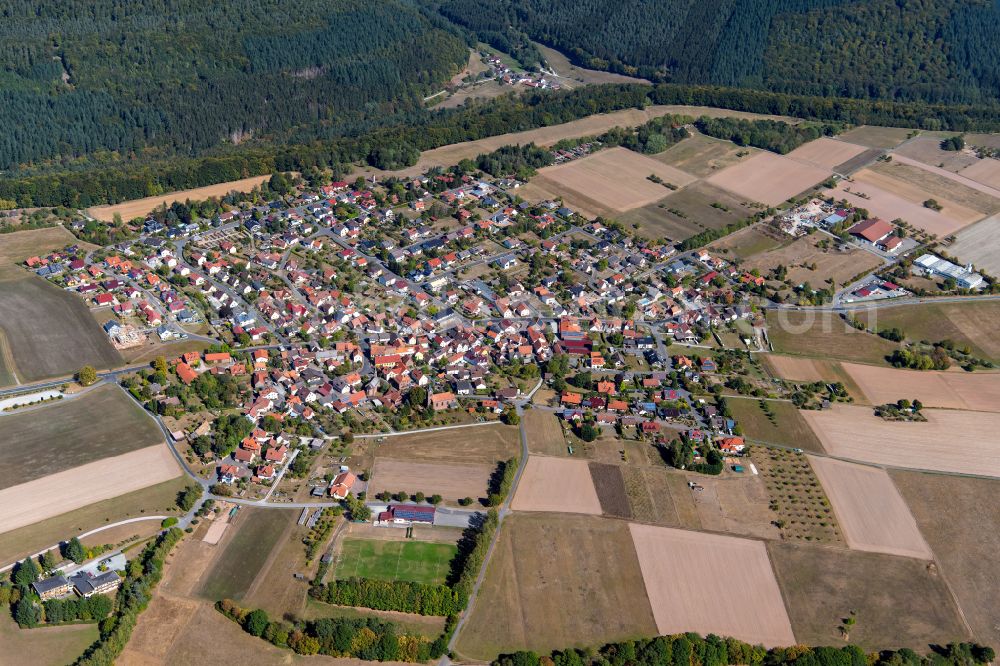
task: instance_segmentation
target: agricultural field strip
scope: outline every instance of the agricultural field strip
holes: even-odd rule
[[[976,268],[994,276],[1000,275],[1000,214],[996,214],[958,232],[955,242],[947,248],[948,253],[954,256],[962,262],[973,264]]]
[[[827,137],[821,137],[799,147],[788,153],[785,157],[822,169],[831,169],[854,158],[867,151],[866,147]]]
[[[797,195],[815,186],[830,177],[831,171],[799,162],[768,152],[762,152],[745,161],[721,171],[707,179],[708,183],[722,188],[753,201],[758,201],[771,206],[780,205],[789,198]]]
[[[511,505],[511,509],[518,511],[549,512],[562,512],[601,515],[602,507],[593,483],[588,462],[583,460],[544,457],[533,455],[528,460]]]
[[[995,189],[1000,187],[1000,160],[988,158],[980,161],[965,168],[958,172],[959,176],[970,179],[977,182]]]
[[[1000,373],[969,373],[909,370],[849,363],[843,363],[843,368],[860,389],[871,404],[877,405],[895,402],[901,398],[918,399],[927,407],[947,409],[1000,412]]]
[[[931,560],[933,555],[908,508],[886,471],[878,468],[815,456],[807,456],[814,471],[824,488],[849,546],[854,549]]]

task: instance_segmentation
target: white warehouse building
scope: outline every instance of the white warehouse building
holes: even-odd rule
[[[960,288],[973,289],[980,287],[983,283],[983,277],[979,274],[950,262],[932,254],[924,254],[913,262],[928,273],[954,279]]]

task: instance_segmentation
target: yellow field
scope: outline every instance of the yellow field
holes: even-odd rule
[[[100,220],[107,221],[112,221],[116,213],[121,215],[122,219],[127,221],[138,217],[143,217],[159,206],[164,205],[169,206],[174,202],[190,200],[197,201],[215,197],[221,198],[233,191],[248,192],[270,178],[269,174],[197,188],[169,193],[126,202],[119,204],[94,207],[87,211],[90,215]]]

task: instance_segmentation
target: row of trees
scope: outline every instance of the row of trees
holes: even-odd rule
[[[805,143],[823,136],[835,135],[840,131],[840,127],[829,123],[806,123],[790,124],[786,122],[766,119],[752,120],[737,118],[712,118],[705,116],[697,120],[696,125],[699,131],[710,136],[725,139],[742,146],[753,146],[784,155]]]
[[[992,662],[996,655],[991,647],[963,642],[938,647],[930,655],[920,656],[911,649],[887,650],[869,655],[856,645],[840,647],[813,647],[802,645],[767,649],[760,645],[751,645],[737,639],[712,635],[703,637],[695,633],[681,634],[607,644],[597,651],[573,649],[552,652],[548,658],[541,658],[534,652],[519,652],[501,655],[493,662],[493,666],[540,666],[543,662],[558,666],[683,666],[726,666],[738,664],[748,666],[780,666],[792,664],[799,666],[975,666]]]
[[[387,610],[436,616],[446,616],[459,613],[464,606],[456,592],[446,585],[434,585],[405,581],[393,581],[354,578],[346,580],[334,580],[324,587],[312,588],[310,593],[316,598],[327,603],[344,606],[364,607],[379,610]]]

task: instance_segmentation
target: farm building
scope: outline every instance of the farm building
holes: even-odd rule
[[[395,505],[391,505],[384,511],[378,514],[375,525],[408,525],[414,523],[420,523],[433,524],[435,510],[435,506]]]
[[[849,234],[859,240],[870,244],[875,245],[887,238],[894,230],[893,226],[889,223],[878,218],[873,218],[863,221],[851,227],[848,231]]]

